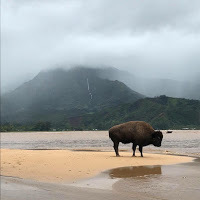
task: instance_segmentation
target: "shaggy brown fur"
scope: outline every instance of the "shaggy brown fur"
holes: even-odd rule
[[[136,146],[139,145],[139,151],[141,152],[141,156],[143,157],[142,150],[143,146],[146,146],[152,144],[155,146],[161,146],[162,139],[163,137],[162,132],[158,131],[155,131],[152,127],[152,126],[145,122],[141,121],[131,121],[126,123],[125,123],[112,127],[109,131],[109,136],[113,142],[114,144],[114,149],[116,153],[116,156],[119,156],[118,150],[119,142],[126,144],[127,143],[133,143],[133,148],[132,146],[133,152],[133,156],[135,156],[135,154]]]

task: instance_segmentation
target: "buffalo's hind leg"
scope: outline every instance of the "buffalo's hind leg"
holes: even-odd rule
[[[143,151],[142,153],[143,149],[143,146],[139,146],[139,150],[141,154],[141,157],[143,157]]]
[[[119,142],[116,142],[115,140],[114,145],[115,146],[113,146],[117,157],[119,157],[120,156],[118,150]]]
[[[135,157],[136,146],[138,146],[133,143],[132,147],[133,153],[133,157]]]

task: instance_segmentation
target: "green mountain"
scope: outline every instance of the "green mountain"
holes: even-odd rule
[[[54,129],[61,130],[106,130],[115,125],[125,122],[134,120],[138,120],[145,121],[149,123],[156,129],[172,129],[193,128],[200,129],[200,101],[196,100],[190,100],[177,98],[173,98],[164,96],[153,98],[146,98],[137,100],[136,102],[120,104],[113,107],[107,107],[101,110],[91,111],[90,112],[74,113],[74,115],[69,115],[75,110],[69,110],[68,113],[62,111],[46,114],[39,116],[38,114],[38,120],[35,120],[35,123],[15,124],[17,123],[5,124],[2,126],[1,131],[14,131],[41,130],[50,130]]]
[[[125,122],[135,120],[141,121],[145,121],[149,123],[156,129],[180,129],[185,127],[189,128],[193,128],[200,129],[200,101],[196,100],[191,100],[176,98],[167,97],[163,95],[159,97],[153,98],[149,98],[141,99],[135,102],[117,106],[117,107],[105,109],[101,111],[96,113],[90,114],[78,118],[76,119],[80,121],[76,125],[85,129],[89,128],[90,129],[102,129],[106,130],[115,125]]]
[[[7,94],[2,97],[2,110],[1,120],[2,122],[23,123],[29,123],[41,120],[50,121],[59,121],[67,117],[67,118],[80,115],[91,112],[96,112],[109,107],[131,102],[134,102],[139,99],[144,97],[144,96],[130,89],[123,83],[117,80],[113,81],[100,77],[99,74],[101,70],[88,68],[77,67],[69,70],[58,69],[49,71],[40,72],[35,78],[30,81],[25,83],[13,91]]]
[[[200,101],[196,100],[192,100],[162,96],[153,98],[144,98],[144,96],[132,90],[123,83],[114,79],[116,69],[110,68],[93,69],[89,68],[78,67],[68,70],[59,69],[41,72],[33,79],[25,83],[15,90],[3,96],[1,100],[1,115],[2,131],[30,130],[50,130],[55,127],[58,130],[90,130],[94,129],[103,130],[108,129],[114,125],[133,120],[139,120],[149,122],[155,129],[178,129],[186,127],[200,129]]]

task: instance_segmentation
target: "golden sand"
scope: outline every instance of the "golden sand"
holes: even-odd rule
[[[139,157],[131,157],[131,152],[120,152],[121,157],[115,157],[114,152],[86,152],[80,151],[58,150],[30,150],[8,149],[1,149],[1,175],[18,177],[23,178],[41,181],[49,182],[63,182],[76,180],[91,177],[105,170],[113,168],[129,166],[161,165],[177,164],[178,163],[191,162],[194,158],[180,156],[176,156],[155,154],[149,154],[145,153],[143,158],[138,155],[135,155]]]

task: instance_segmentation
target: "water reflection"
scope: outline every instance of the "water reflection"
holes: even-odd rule
[[[109,170],[109,176],[112,178],[130,178],[142,176],[151,175],[158,175],[162,174],[161,166],[140,166],[136,167],[130,166],[132,167],[125,167],[117,168]]]

